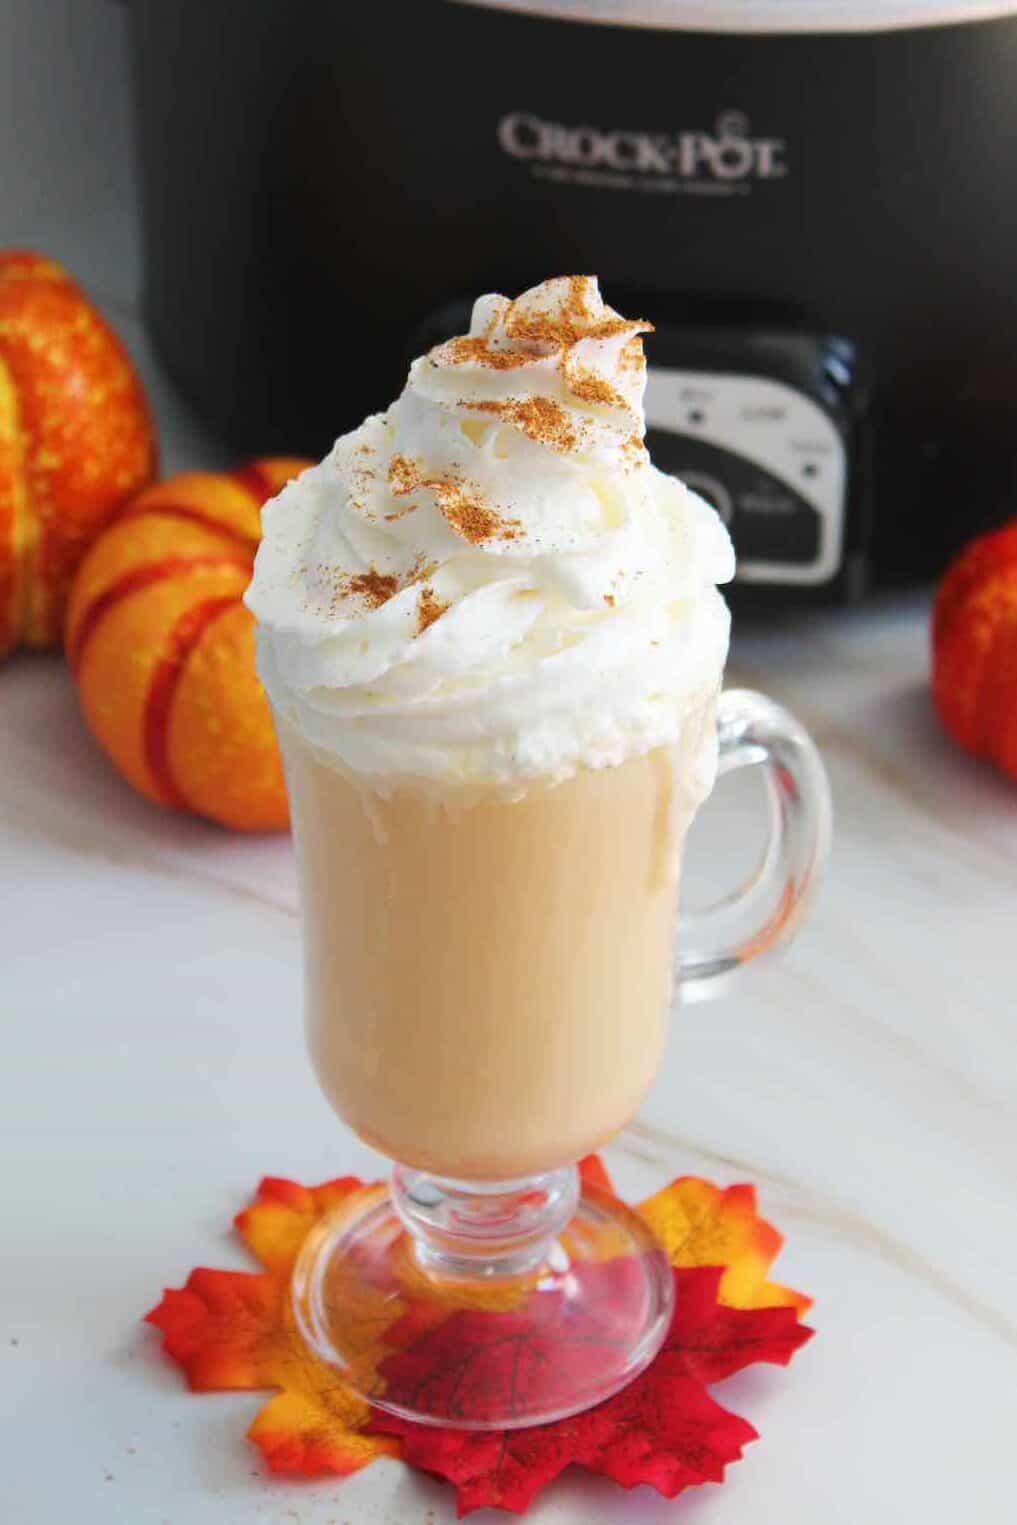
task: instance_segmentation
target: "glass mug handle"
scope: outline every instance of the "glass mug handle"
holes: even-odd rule
[[[750,961],[787,943],[797,932],[812,897],[831,841],[832,809],[829,783],[819,752],[806,731],[788,711],[758,692],[731,689],[718,698],[719,776],[749,766],[763,768],[770,813],[770,831],[760,863],[744,883],[706,911],[680,916],[677,973],[682,1001],[704,1000],[724,992],[732,976]]]

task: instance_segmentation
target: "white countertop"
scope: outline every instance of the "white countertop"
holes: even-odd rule
[[[608,1151],[619,1186],[636,1195],[683,1171],[759,1183],[762,1209],[790,1236],[778,1276],[816,1295],[817,1338],[787,1370],[757,1370],[713,1389],[763,1433],[721,1489],[707,1486],[674,1502],[569,1475],[530,1514],[537,1525],[849,1525],[1001,1525],[1013,1519],[1012,1453],[1017,1396],[1017,788],[961,755],[939,734],[926,694],[926,599],[909,597],[855,611],[783,618],[737,635],[732,674],[793,706],[824,748],[838,809],[836,845],[823,896],[798,945],[722,1001],[681,1011],[642,1119]],[[236,838],[145,804],[119,780],[86,734],[61,659],[20,657],[0,672],[0,991],[5,1058],[0,1075],[0,1454],[0,1520],[5,1525],[432,1525],[455,1518],[452,1491],[384,1460],[345,1482],[269,1482],[242,1432],[264,1399],[257,1394],[191,1396],[140,1318],[166,1285],[181,1285],[192,1265],[248,1266],[228,1223],[264,1172],[311,1182],[348,1171],[377,1175],[382,1164],[340,1126],[317,1091],[302,1045],[295,880],[288,841]],[[690,876],[748,864],[750,786],[726,781],[695,828]],[[143,356],[163,424],[166,467],[215,463],[219,458]]]

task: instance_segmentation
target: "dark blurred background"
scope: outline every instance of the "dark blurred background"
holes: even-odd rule
[[[140,252],[128,68],[128,18],[123,6],[111,0],[0,0],[0,246],[30,245],[67,261],[94,296],[111,309],[135,309],[140,289]]]
[[[788,35],[789,0],[741,8],[761,21],[753,34],[693,31],[710,10],[689,0],[622,0],[527,7],[432,0],[367,5],[301,0],[0,0],[6,82],[0,93],[0,244],[29,244],[65,261],[116,321],[143,315],[164,386],[170,377],[222,451],[322,454],[335,436],[397,394],[409,355],[468,321],[468,299],[484,289],[515,292],[553,272],[596,271],[610,301],[655,320],[647,410],[652,454],[713,502],[730,526],[740,561],[735,597],[768,607],[860,600],[875,586],[927,582],[973,533],[1009,518],[1017,501],[1017,312],[1010,273],[1017,267],[1017,205],[1009,191],[1017,148],[1017,13],[979,0],[888,0],[878,16],[872,5],[814,6],[825,31]],[[669,27],[591,24],[651,14]]]

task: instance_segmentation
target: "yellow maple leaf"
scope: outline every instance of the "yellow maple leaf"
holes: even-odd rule
[[[746,1309],[787,1306],[802,1314],[813,1304],[811,1298],[768,1279],[768,1273],[783,1244],[783,1236],[758,1214],[754,1187],[740,1184],[723,1188],[696,1177],[681,1177],[639,1205],[637,1209],[660,1239],[672,1263],[677,1267],[720,1266],[725,1268],[720,1287],[720,1300],[729,1306]]]

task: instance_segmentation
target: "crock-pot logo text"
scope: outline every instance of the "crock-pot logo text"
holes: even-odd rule
[[[566,124],[550,121],[524,110],[505,114],[497,124],[497,140],[504,154],[528,163],[533,174],[541,178],[620,189],[679,191],[712,194],[745,194],[754,183],[783,179],[788,172],[786,139],[753,134],[745,114],[733,111],[721,113],[711,131],[691,129],[665,133]]]

